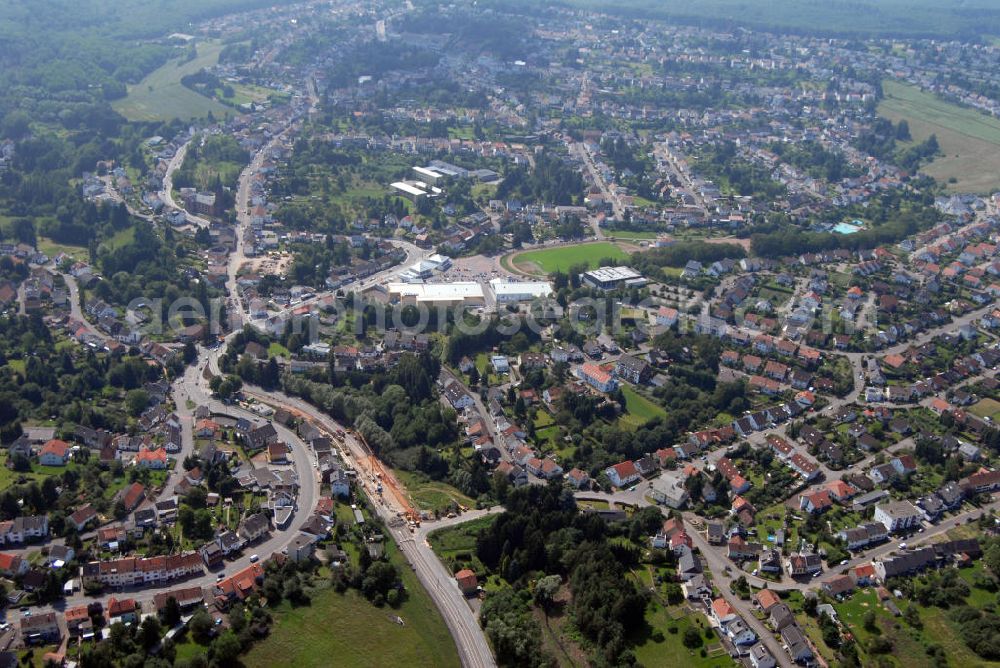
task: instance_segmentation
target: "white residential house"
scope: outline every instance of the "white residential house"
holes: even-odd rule
[[[888,503],[876,505],[874,520],[884,525],[887,531],[891,533],[897,532],[920,524],[922,515],[921,511],[908,501],[893,501]]]

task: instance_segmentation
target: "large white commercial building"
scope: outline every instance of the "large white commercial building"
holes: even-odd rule
[[[604,290],[610,290],[622,287],[640,287],[649,282],[640,273],[629,267],[622,266],[618,267],[603,267],[580,274],[580,281],[587,286]]]
[[[513,281],[495,278],[490,281],[490,286],[495,296],[496,302],[500,304],[530,301],[537,298],[543,298],[551,295],[553,291],[550,283],[542,281]]]
[[[447,307],[458,306],[482,306],[486,303],[482,285],[476,282],[424,283],[413,283],[395,282],[388,284],[387,289],[390,300],[409,305],[425,305],[430,307],[443,306]]]
[[[399,194],[414,202],[418,201],[424,197],[429,197],[433,198],[438,196],[442,193],[441,189],[420,181],[400,181],[390,184],[390,187]]]
[[[451,265],[451,258],[440,254],[435,254],[412,265],[400,274],[399,278],[401,281],[410,283],[421,282],[431,277],[434,271],[446,271]]]
[[[446,178],[445,175],[432,169],[425,167],[416,166],[412,168],[415,178],[425,183],[432,185],[437,185],[441,181]]]

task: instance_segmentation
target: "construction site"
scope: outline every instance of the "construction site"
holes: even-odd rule
[[[346,467],[356,473],[356,479],[374,505],[385,510],[391,527],[407,523],[412,530],[419,526],[422,518],[420,512],[415,509],[404,486],[398,481],[391,469],[384,465],[372,451],[361,435],[354,431],[343,427],[330,418],[318,418],[307,413],[287,402],[282,402],[271,395],[244,390],[246,394],[275,408],[283,408],[301,422],[312,425],[336,446]]]

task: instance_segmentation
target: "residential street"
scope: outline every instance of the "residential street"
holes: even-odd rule
[[[184,210],[184,207],[178,204],[175,200],[173,193],[173,175],[182,164],[192,140],[190,139],[178,148],[174,155],[170,160],[166,171],[163,178],[163,186],[159,194],[160,199],[169,207],[180,210]],[[202,217],[187,212],[187,221],[200,227],[209,227],[211,222]]]
[[[274,406],[286,407],[307,415],[317,425],[329,433],[345,431],[345,437],[334,442],[345,446],[341,451],[345,464],[359,472],[357,482],[363,486],[367,496],[399,545],[402,552],[441,613],[455,641],[464,666],[468,668],[489,668],[496,664],[476,616],[460,592],[452,576],[432,551],[425,539],[426,533],[445,526],[470,520],[487,513],[482,511],[470,511],[459,516],[454,522],[422,524],[420,533],[412,534],[400,515],[403,511],[392,494],[380,494],[377,488],[379,480],[370,474],[371,466],[368,462],[369,456],[361,444],[345,427],[304,401],[276,392],[266,393],[251,391],[252,395]],[[500,507],[487,512],[500,512]]]

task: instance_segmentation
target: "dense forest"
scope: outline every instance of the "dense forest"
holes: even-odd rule
[[[739,156],[737,146],[732,142],[727,141],[719,145],[703,147],[701,153],[692,165],[698,173],[716,182],[725,195],[727,190],[736,195],[752,197],[756,200],[769,201],[783,197],[786,193],[785,186],[771,178],[771,171]]]
[[[528,201],[541,202],[559,205],[578,205],[582,203],[584,192],[584,182],[579,172],[558,156],[545,152],[537,156],[535,166],[532,170],[518,169],[511,170],[499,185],[496,194],[497,199],[522,199]]]
[[[436,397],[434,385],[439,369],[439,362],[427,354],[419,355],[404,355],[390,371],[371,374],[357,372],[342,375],[331,367],[321,379],[314,374],[311,378],[286,373],[281,379],[284,390],[291,394],[303,396],[335,418],[353,426],[376,455],[392,465],[411,470],[419,470],[437,479],[445,478],[449,471],[449,460],[437,451],[449,452],[459,436],[454,411],[443,407]]]
[[[539,622],[529,613],[531,601],[547,611],[554,603],[555,594],[564,584],[572,595],[566,609],[591,652],[594,666],[628,665],[635,662],[628,645],[642,627],[647,598],[626,575],[629,567],[637,563],[640,551],[628,538],[647,535],[663,522],[659,510],[652,507],[634,515],[631,521],[610,525],[594,514],[579,513],[571,493],[559,484],[531,486],[511,490],[504,500],[506,511],[478,536],[475,555],[490,572],[499,575],[509,586],[490,593],[482,607],[481,622],[494,647],[501,666],[547,666],[551,660],[541,648]]]
[[[77,424],[116,431],[125,431],[128,417],[122,408],[128,403],[121,401],[130,390],[137,390],[143,383],[161,378],[163,373],[157,367],[149,365],[138,355],[126,354],[108,355],[95,353],[86,347],[63,347],[39,316],[0,316],[0,440],[7,444],[20,433],[20,421],[27,418],[46,419],[54,418],[61,424],[73,425]],[[138,403],[135,407],[140,410],[146,406]]]
[[[632,266],[644,274],[654,276],[664,267],[684,267],[688,261],[694,260],[706,264],[725,259],[740,259],[746,257],[746,250],[738,244],[730,243],[709,243],[701,241],[682,241],[663,248],[658,248],[633,254],[631,262]]]
[[[435,67],[440,57],[430,50],[414,47],[403,47],[387,48],[381,43],[364,43],[355,46],[336,60],[336,64],[327,69],[327,81],[332,86],[338,88],[355,84],[360,76],[370,76],[377,80],[385,73]]]
[[[823,179],[835,183],[845,178],[854,177],[860,175],[860,169],[851,165],[841,154],[827,150],[819,143],[815,141],[804,141],[795,144],[779,142],[772,143],[767,147],[783,161],[814,178]]]
[[[941,219],[941,215],[932,206],[934,196],[925,189],[918,193],[894,191],[877,196],[870,205],[856,212],[858,216],[867,218],[871,224],[868,228],[851,235],[804,231],[780,217],[760,226],[751,235],[752,250],[755,255],[772,258],[796,256],[802,253],[834,250],[840,248],[852,250],[873,248],[880,245],[897,243],[908,236],[931,227]],[[842,218],[854,212],[830,212]]]
[[[61,122],[64,116],[93,114],[106,115],[110,112],[107,101],[126,95],[126,85],[137,83],[147,74],[181,52],[182,46],[165,39],[170,32],[187,28],[190,23],[238,10],[245,11],[273,5],[273,0],[173,0],[167,12],[161,4],[137,0],[122,0],[112,3],[96,0],[65,1],[61,0],[13,0],[0,4],[0,86],[6,93],[0,100],[0,119],[15,108],[24,111],[36,122]]]
[[[907,120],[901,120],[895,125],[889,120],[879,117],[873,123],[871,129],[861,133],[853,143],[857,148],[881,159],[895,164],[906,172],[913,173],[925,162],[931,159],[939,153],[940,149],[936,136],[932,134],[926,140],[903,147],[899,147],[898,142],[912,142]]]

